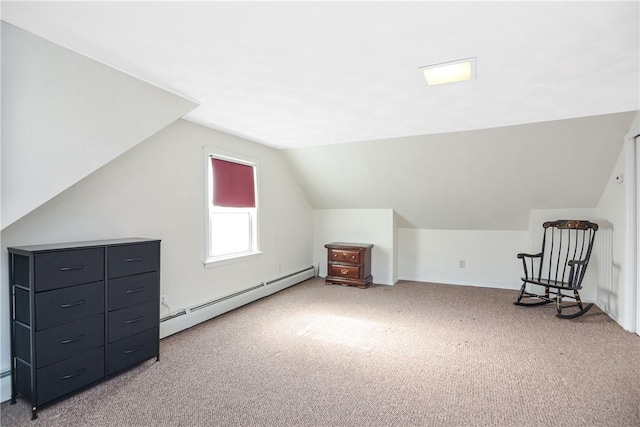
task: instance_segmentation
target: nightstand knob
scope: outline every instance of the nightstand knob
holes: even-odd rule
[[[349,270],[345,268],[342,268],[341,270],[341,274],[345,275],[348,274]]]

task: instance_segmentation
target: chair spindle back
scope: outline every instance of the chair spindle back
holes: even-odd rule
[[[539,266],[538,277],[550,281],[567,283],[572,289],[580,289],[592,251],[595,234],[598,229],[598,225],[589,221],[569,220],[559,220],[543,223],[544,233],[542,247],[542,256]]]

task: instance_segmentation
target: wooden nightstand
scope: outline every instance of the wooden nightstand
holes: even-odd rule
[[[343,243],[336,242],[324,245],[328,252],[326,284],[338,284],[348,286],[356,286],[363,289],[366,288],[372,284],[371,267],[371,252],[372,244]]]

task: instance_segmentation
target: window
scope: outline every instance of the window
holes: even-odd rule
[[[205,263],[210,263],[242,257],[259,253],[257,234],[257,163],[247,159],[209,152],[205,155],[207,175],[206,196],[207,215],[206,238],[206,258]]]

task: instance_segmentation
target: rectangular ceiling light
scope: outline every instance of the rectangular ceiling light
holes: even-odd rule
[[[471,80],[476,78],[476,58],[469,58],[450,62],[420,67],[419,69],[423,74],[426,81],[429,86]]]

